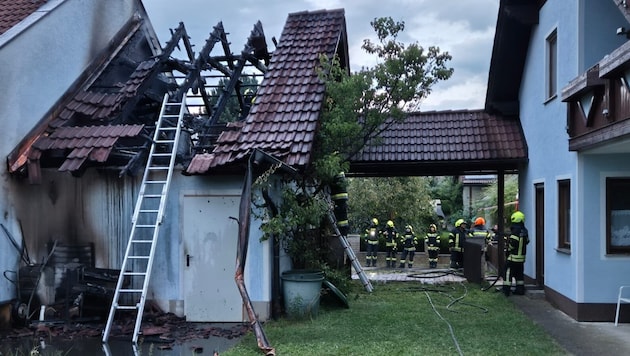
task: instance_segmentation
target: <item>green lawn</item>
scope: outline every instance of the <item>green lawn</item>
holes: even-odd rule
[[[349,295],[350,309],[339,308],[323,297],[318,317],[310,320],[297,320],[282,319],[265,323],[263,328],[271,346],[275,348],[277,355],[487,355],[562,355],[566,354],[543,330],[531,321],[505,297],[493,288],[483,292],[478,284],[458,283],[442,285],[431,285],[412,282],[391,282],[375,284],[373,293],[367,293],[358,281],[352,281],[352,291]],[[263,354],[257,346],[255,335],[251,331],[238,346],[221,354],[222,356],[259,355]]]

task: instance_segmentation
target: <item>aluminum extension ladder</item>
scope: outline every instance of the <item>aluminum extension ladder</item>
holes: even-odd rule
[[[347,237],[340,232],[337,226],[337,221],[332,209],[330,210],[328,215],[329,221],[333,227],[335,234],[337,234],[346,254],[350,260],[352,265],[356,271],[363,285],[367,292],[371,293],[373,289],[372,285],[364,271],[347,239]],[[332,204],[329,200],[329,205]]]
[[[107,342],[117,310],[137,311],[132,341],[137,343],[158,237],[165,209],[168,192],[172,177],[184,113],[186,109],[185,98],[180,102],[169,102],[169,94],[165,94],[161,110],[157,121],[154,135],[132,219],[132,227],[106,325],[102,339],[103,343]]]

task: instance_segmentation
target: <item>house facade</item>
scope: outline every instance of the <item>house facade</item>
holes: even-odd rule
[[[0,267],[16,274],[16,281],[0,281],[0,303],[15,301],[20,270],[28,264],[44,276],[35,293],[43,306],[56,302],[60,276],[68,269],[64,264],[53,265],[49,257],[67,246],[90,246],[92,267],[120,270],[128,241],[151,134],[166,93],[189,101],[182,142],[164,210],[147,297],[163,311],[186,317],[187,321],[224,322],[252,321],[246,304],[252,305],[259,320],[267,320],[272,314],[272,299],[278,295],[279,272],[290,268],[290,260],[269,241],[261,241],[260,221],[255,218],[247,221],[246,257],[237,250],[241,242],[240,210],[252,151],[259,149],[297,169],[308,164],[325,88],[316,75],[319,54],[338,55],[348,68],[344,10],[328,10],[290,14],[272,59],[267,50],[261,23],[255,24],[244,50],[233,54],[219,43],[226,35],[221,23],[214,26],[209,40],[197,54],[191,49],[183,22],[173,30],[172,38],[159,44],[141,1],[113,0],[105,3],[73,0],[42,1],[0,1],[25,12],[20,22],[6,23],[6,31],[0,34],[0,75],[11,89],[1,100],[0,119],[6,133],[0,147],[8,162],[3,169],[1,205],[4,211],[2,223],[13,239],[0,239]],[[229,123],[216,121],[227,98],[208,99],[211,87],[201,87],[202,69],[228,75],[225,92],[235,92],[239,102],[245,102],[239,74],[248,65],[252,71],[265,72],[248,117]],[[248,304],[237,287],[236,279],[241,276],[247,288]],[[268,194],[274,199],[280,187],[272,176]],[[244,265],[239,277],[235,268],[238,255]],[[253,191],[252,200],[260,199],[260,191]],[[212,55],[216,43],[220,55]],[[25,245],[28,257],[19,249]]]
[[[0,152],[6,157],[33,131],[70,90],[78,85],[87,68],[107,52],[113,38],[135,18],[146,18],[146,12],[139,1],[112,1],[107,3],[70,0],[51,0],[47,1],[2,1],[1,5],[8,15],[0,20],[2,31],[0,35],[0,76],[7,87],[0,101],[0,119],[3,129],[3,139],[0,143]],[[93,184],[84,184],[68,174],[52,171],[41,185],[32,185],[19,174],[12,175],[7,163],[1,170],[2,177],[0,203],[3,214],[2,223],[20,247],[23,243],[30,253],[31,263],[42,263],[47,253],[45,246],[48,241],[59,238],[69,241],[76,241],[98,229],[101,237],[116,235],[128,228],[129,222],[113,217],[126,216],[131,212],[125,210],[114,212],[99,203],[123,202],[132,200],[133,190],[124,193],[124,187],[133,185],[132,179],[110,183],[110,189]],[[0,269],[15,272],[21,262],[19,250],[4,236],[0,241]],[[143,22],[139,29],[147,34],[143,50],[148,55],[156,54],[160,48],[150,23]],[[16,285],[4,279],[0,284],[0,301],[15,299]],[[111,262],[109,254],[98,256],[99,264],[104,265]],[[87,227],[82,219],[97,220],[98,224]],[[81,198],[94,193],[92,198],[80,203]],[[104,238],[100,245],[106,244],[108,239]]]
[[[577,321],[613,321],[619,286],[630,284],[630,279],[625,271],[630,263],[630,223],[628,219],[630,170],[627,164],[630,152],[627,72],[630,66],[627,34],[629,12],[625,1],[565,0],[530,1],[501,0],[490,70],[486,107],[487,112],[519,117],[529,148],[529,162],[519,169],[519,207],[525,214],[530,236],[525,274],[532,282],[544,288],[547,299]]]

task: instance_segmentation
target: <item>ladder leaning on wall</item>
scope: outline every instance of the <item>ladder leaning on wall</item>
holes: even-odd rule
[[[154,135],[132,219],[132,227],[110,310],[106,326],[103,333],[102,343],[107,342],[117,311],[125,311],[136,312],[136,320],[132,339],[133,343],[137,343],[156,247],[174,167],[184,113],[186,109],[185,98],[175,102],[169,100],[169,95],[165,94],[161,110],[157,121]]]
[[[328,219],[335,233],[338,237],[341,243],[343,248],[346,255],[349,259],[366,291],[370,293],[373,292],[373,287],[369,279],[365,273],[358,260],[354,252],[345,235],[341,233],[338,227],[337,223],[337,219],[335,216],[332,208],[329,209],[328,215]],[[328,198],[327,200],[330,207],[334,206],[333,205],[332,201]]]

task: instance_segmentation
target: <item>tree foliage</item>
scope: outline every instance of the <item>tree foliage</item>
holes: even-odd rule
[[[445,66],[452,57],[446,52],[440,52],[438,47],[430,47],[426,50],[416,42],[407,46],[396,39],[405,27],[404,22],[396,22],[388,17],[374,19],[371,24],[378,38],[376,43],[366,39],[362,46],[363,50],[377,57],[380,63],[370,68],[363,68],[356,73],[350,74],[347,68],[343,68],[338,58],[321,57],[320,77],[326,85],[326,99],[315,149],[314,164],[316,175],[322,178],[330,178],[340,171],[347,171],[347,161],[367,144],[379,144],[379,135],[391,125],[405,120],[407,111],[410,107],[414,107],[431,93],[432,86],[438,82],[450,78],[454,69]]]
[[[481,199],[473,203],[473,207],[474,211],[483,211],[483,209],[487,209],[491,216],[493,221],[497,221],[498,206],[497,202],[498,192],[498,181],[496,181],[483,189],[482,188]],[[514,212],[516,207],[513,203],[518,200],[518,175],[506,175],[504,182],[504,203],[509,205],[505,205],[504,216],[509,217]]]
[[[429,187],[430,193],[433,199],[440,199],[441,201],[442,209],[447,218],[450,217],[457,216],[457,218],[461,217],[463,205],[462,185],[456,177],[440,176],[438,177],[433,177],[429,178]],[[450,221],[452,224],[454,221]]]
[[[262,228],[266,238],[282,233],[284,237],[295,238],[303,231],[313,231],[312,226],[305,226],[303,217],[309,214],[309,221],[325,222],[324,215],[314,215],[322,211],[314,208],[320,206],[321,194],[339,172],[348,172],[350,158],[368,144],[379,144],[378,136],[393,123],[404,121],[407,109],[429,95],[434,84],[451,76],[453,69],[445,67],[451,57],[447,52],[441,53],[438,47],[431,47],[427,50],[416,43],[407,46],[396,40],[399,33],[404,30],[404,22],[396,22],[389,18],[378,18],[371,22],[379,42],[364,41],[362,48],[369,54],[378,56],[379,64],[352,74],[342,66],[338,57],[328,58],[322,55],[317,73],[327,89],[311,159],[312,164],[296,182],[284,185],[285,196],[301,197],[295,205],[292,199],[285,199],[286,206],[281,206],[267,219]],[[428,204],[422,205],[428,200],[419,179],[412,185],[417,191],[402,188],[404,181],[415,181],[409,178],[401,179],[389,179],[388,184],[395,184],[400,189],[388,189],[390,196],[378,198],[380,213],[398,217],[403,221],[422,217]],[[357,200],[358,195],[351,200]]]
[[[230,96],[223,111],[219,117],[218,122],[224,123],[237,121],[244,118],[248,111],[248,109],[251,105],[255,95],[259,83],[254,76],[247,76],[245,75],[241,77],[240,93],[244,103],[242,104],[247,112],[241,111],[241,106],[234,91]],[[212,107],[216,105],[224,89],[229,84],[229,79],[222,78],[218,81],[217,88],[210,90],[209,95],[209,102]]]
[[[426,177],[395,177],[393,178],[360,178],[350,179],[348,191],[351,198],[349,202],[349,219],[355,232],[360,233],[367,228],[371,219],[376,217],[383,226],[387,220],[392,220],[401,232],[405,225],[410,224],[419,231],[421,227],[435,222],[434,212],[430,202],[430,197]]]

